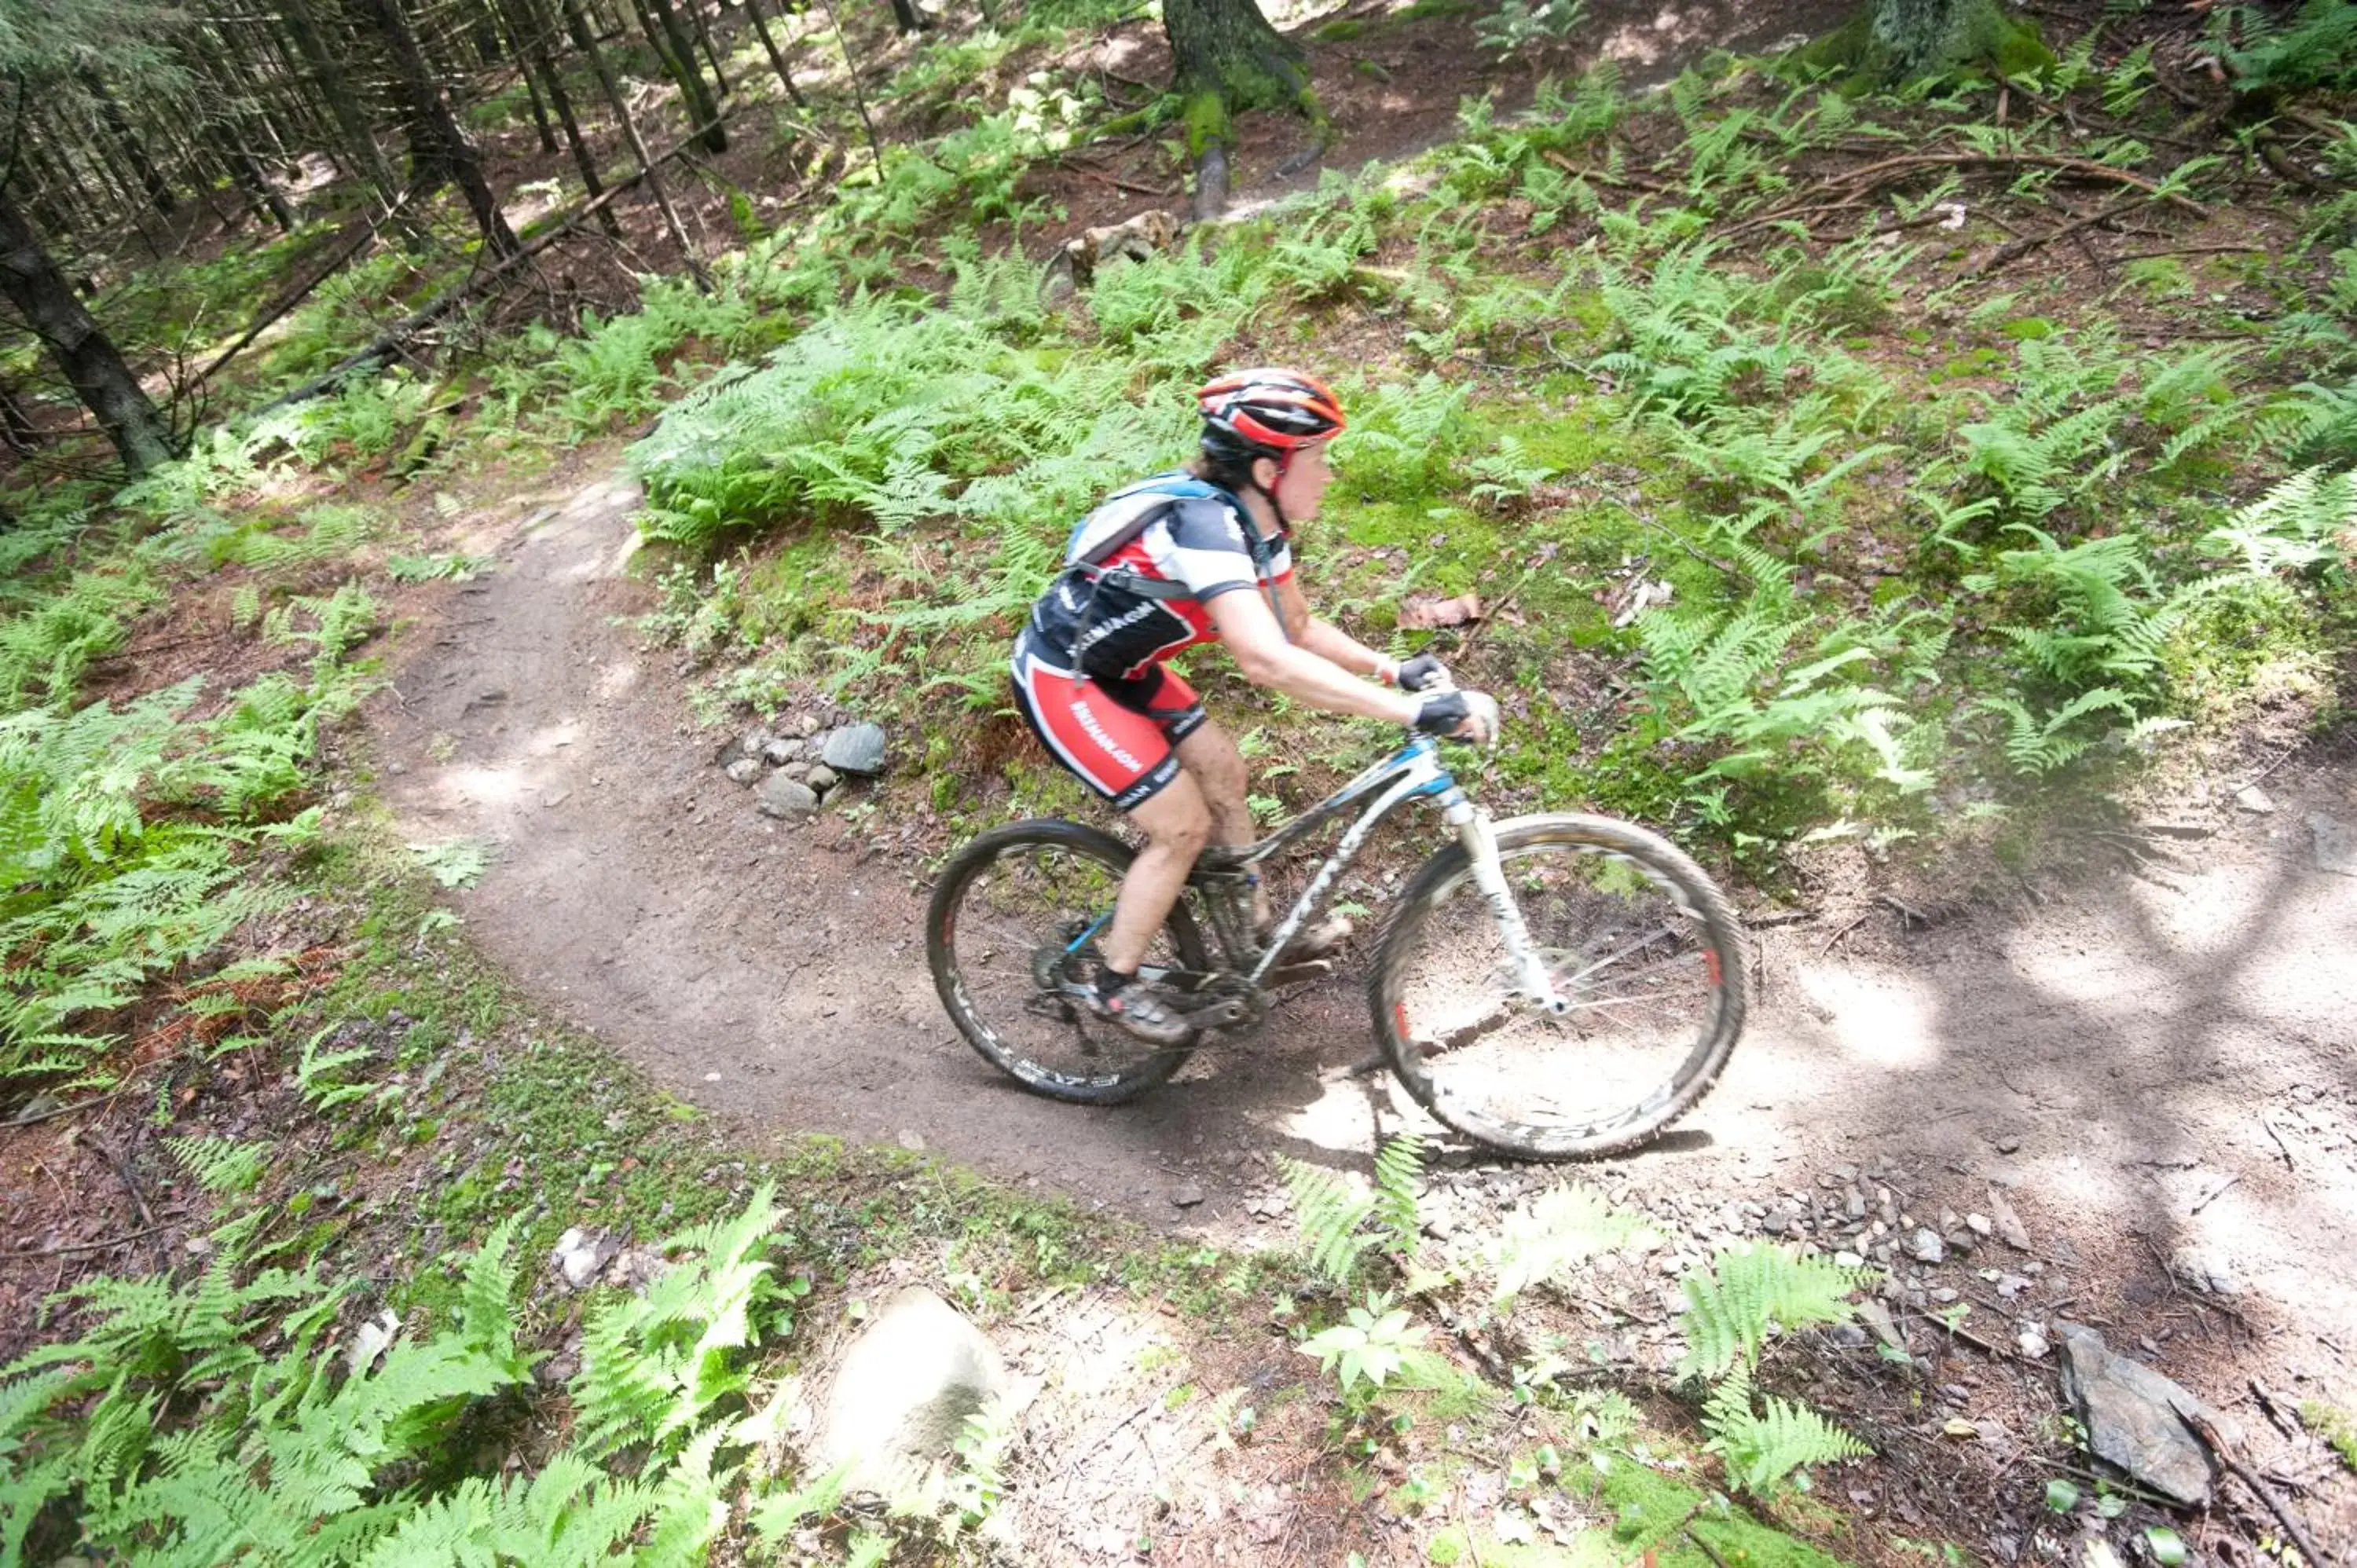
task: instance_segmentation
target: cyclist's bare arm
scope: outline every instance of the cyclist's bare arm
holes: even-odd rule
[[[1383,681],[1393,667],[1393,660],[1361,643],[1332,624],[1313,615],[1297,581],[1288,578],[1274,585],[1290,640],[1346,671]]]
[[[1257,592],[1239,589],[1217,595],[1206,607],[1221,638],[1249,681],[1327,711],[1388,721],[1404,725],[1413,722],[1420,706],[1417,699],[1351,675],[1341,664],[1304,644],[1288,639],[1266,601]],[[1337,631],[1333,634],[1351,647],[1358,646]]]

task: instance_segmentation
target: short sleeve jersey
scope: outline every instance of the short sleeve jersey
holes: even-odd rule
[[[1070,656],[1075,674],[1134,679],[1156,663],[1217,636],[1207,605],[1223,593],[1276,585],[1291,579],[1293,567],[1288,540],[1266,541],[1257,561],[1246,533],[1251,522],[1225,500],[1158,495],[1141,487],[1119,493],[1098,508],[1074,534],[1066,567],[1034,607],[1029,628],[1038,652],[1061,667]],[[1185,585],[1186,597],[1158,598],[1140,595],[1079,564],[1109,540],[1133,529],[1143,516],[1145,524],[1101,564],[1106,570],[1123,569],[1146,578]]]

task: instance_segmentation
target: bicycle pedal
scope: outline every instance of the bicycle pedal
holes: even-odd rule
[[[1334,972],[1334,961],[1328,959],[1317,959],[1277,967],[1269,972],[1262,983],[1265,988],[1275,989],[1303,983],[1329,977]]]

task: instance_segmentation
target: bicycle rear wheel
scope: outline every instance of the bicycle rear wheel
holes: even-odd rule
[[[1746,982],[1739,925],[1724,897],[1694,862],[1655,833],[1611,820],[1564,814],[1512,819],[1495,829],[1507,883],[1568,1014],[1554,1016],[1519,1001],[1502,939],[1461,844],[1437,854],[1410,886],[1386,928],[1370,987],[1374,1028],[1384,1055],[1407,1092],[1443,1124],[1494,1150],[1534,1160],[1594,1157],[1632,1149],[1652,1140],[1703,1096],[1722,1069],[1742,1028]]]
[[[927,924],[929,961],[940,996],[961,1034],[981,1056],[1036,1092],[1081,1103],[1120,1103],[1168,1080],[1188,1058],[1197,1036],[1182,1047],[1155,1047],[1097,1017],[1062,988],[1092,981],[1100,958],[1097,941],[1135,852],[1105,832],[1062,820],[1032,820],[993,830],[966,845],[944,869],[931,899]],[[1182,906],[1174,909],[1141,967],[1205,970],[1205,950],[1190,917]]]

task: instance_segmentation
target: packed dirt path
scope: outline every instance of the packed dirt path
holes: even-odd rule
[[[1697,1244],[1743,1231],[1819,1235],[1830,1246],[1894,1244],[1903,1271],[1918,1226],[1955,1223],[2006,1194],[2047,1272],[2018,1309],[2095,1320],[2224,1407],[2255,1372],[2287,1394],[2357,1404],[2357,876],[2319,870],[2309,813],[2357,822],[2357,768],[2348,757],[2267,779],[2272,815],[2195,803],[2181,814],[2202,836],[2169,840],[2140,874],[2091,873],[2075,886],[1921,924],[1872,894],[1760,932],[1756,1018],[1721,1085],[1659,1149],[1587,1175],[1684,1224]],[[547,1004],[618,1047],[674,1094],[762,1134],[809,1132],[899,1144],[1159,1225],[1238,1240],[1285,1236],[1271,1154],[1361,1166],[1394,1116],[1387,1078],[1351,1073],[1371,1049],[1355,974],[1288,999],[1259,1037],[1205,1049],[1174,1084],[1125,1109],[1072,1108],[1025,1094],[957,1040],[932,993],[921,949],[922,887],[898,858],[866,854],[889,822],[772,822],[713,764],[721,736],[693,731],[670,655],[644,650],[617,617],[646,607],[650,591],[627,575],[634,490],[610,478],[490,524],[466,546],[498,553],[497,573],[457,590],[404,651],[393,693],[376,705],[388,798],[412,840],[476,839],[495,846],[481,886],[453,899],[480,945]],[[1444,1182],[1465,1201],[1501,1201],[1534,1176],[1460,1159]],[[1854,1187],[1890,1226],[1849,1241],[1809,1208]],[[1976,1267],[1955,1256],[1915,1283],[1948,1283],[1999,1311]]]

